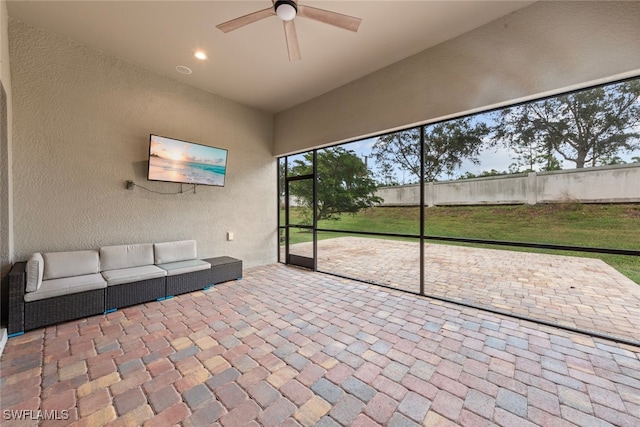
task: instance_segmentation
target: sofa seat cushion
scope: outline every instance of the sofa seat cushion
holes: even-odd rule
[[[119,269],[113,270],[103,271],[102,275],[107,282],[107,286],[111,286],[129,283],[145,280],[163,277],[167,275],[167,271],[152,265],[143,266]]]
[[[186,240],[184,241],[179,241],[159,243],[154,244],[154,249],[155,263],[157,265],[197,259],[196,240]]]
[[[211,268],[211,264],[207,262],[200,260],[197,259],[193,260],[181,261],[163,264],[157,266],[167,271],[167,275],[171,276],[193,272],[197,271],[206,270]]]
[[[48,280],[61,278],[95,274],[100,272],[100,265],[99,254],[97,250],[88,250],[84,251],[60,252],[43,253],[44,263],[43,280]]]
[[[76,293],[106,288],[107,283],[99,272],[95,274],[91,274],[57,279],[43,280],[40,288],[36,291],[25,294],[24,298],[25,302],[29,302],[39,300]]]
[[[100,263],[102,271],[106,271],[151,265],[154,265],[154,257],[153,244],[149,243],[145,244],[137,244],[110,246],[100,247]]]

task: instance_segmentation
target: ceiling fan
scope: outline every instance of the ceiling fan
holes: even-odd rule
[[[269,8],[254,12],[217,25],[216,27],[225,33],[229,32],[274,15],[278,16],[283,22],[285,35],[288,51],[290,61],[300,60],[301,56],[294,22],[294,18],[299,16],[318,21],[351,31],[356,33],[362,20],[358,18],[322,9],[298,4],[298,0],[272,0],[273,6]]]

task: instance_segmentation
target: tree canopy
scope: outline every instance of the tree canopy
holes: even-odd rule
[[[470,116],[431,125],[425,126],[425,148],[424,155],[425,181],[435,181],[446,175],[451,176],[455,170],[466,160],[477,164],[480,149],[485,143],[484,138],[491,131],[484,122],[474,121]],[[372,149],[372,156],[382,170],[388,171],[397,167],[410,173],[418,182],[420,178],[420,128],[414,128],[378,137]]]
[[[628,153],[640,148],[640,80],[633,80],[546,99],[501,110],[494,115],[497,124],[494,128],[494,137],[513,149],[517,154],[520,165],[526,165],[531,169],[537,166],[554,168],[559,162],[553,163],[556,153],[563,160],[575,163],[576,168],[610,163],[622,153]]]
[[[338,220],[343,213],[356,213],[363,209],[371,207],[383,201],[380,197],[375,195],[377,186],[365,164],[354,151],[339,147],[319,150],[317,156],[317,220]],[[313,189],[311,180],[293,181],[289,191],[306,210],[308,221],[313,211]],[[304,160],[295,160],[291,170],[294,175],[305,175],[313,173],[313,152],[304,153]]]

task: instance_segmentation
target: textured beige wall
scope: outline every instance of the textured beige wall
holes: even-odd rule
[[[12,207],[11,166],[11,119],[12,115],[11,106],[11,83],[8,38],[8,16],[6,6],[6,2],[2,0],[0,4],[0,80],[5,90],[7,102],[6,106],[0,106],[7,109],[2,113],[7,115],[7,123],[1,124],[7,128],[0,129],[0,168],[0,279],[0,319],[3,323],[7,316],[8,300],[8,279],[7,274],[12,265],[13,252],[12,241]],[[0,354],[2,351],[2,337],[5,331],[0,329]]]
[[[9,35],[13,84],[14,130],[13,151],[15,258],[20,261],[35,251],[78,250],[115,244],[197,239],[199,257],[227,255],[243,259],[247,267],[276,261],[276,163],[272,155],[272,115],[252,109],[148,71],[104,53],[14,20],[9,20]],[[155,191],[170,192],[180,191],[180,184],[146,181],[149,133],[162,135],[228,149],[228,173],[225,188],[198,186],[196,194],[160,195],[139,189],[125,190],[125,181],[130,179]],[[226,231],[235,232],[235,241],[226,241]]]
[[[629,76],[640,73],[640,2],[564,2],[539,2],[440,45],[422,52],[328,93],[276,115],[274,129],[275,153],[281,155],[396,129],[419,123],[510,102],[569,87],[575,87],[624,73]]]

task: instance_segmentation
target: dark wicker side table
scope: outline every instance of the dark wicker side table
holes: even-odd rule
[[[213,285],[232,280],[238,280],[242,278],[242,261],[228,256],[224,256],[220,257],[216,257],[203,260],[211,264],[210,277],[209,283]]]

